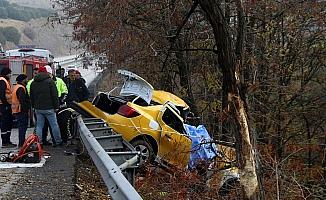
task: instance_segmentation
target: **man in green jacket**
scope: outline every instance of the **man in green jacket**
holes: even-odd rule
[[[34,78],[38,72],[39,68],[34,68],[33,71],[33,78],[27,82],[26,88],[28,93],[29,96],[30,94],[30,86],[31,84],[34,80]]]

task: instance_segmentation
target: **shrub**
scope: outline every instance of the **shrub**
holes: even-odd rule
[[[0,18],[4,19],[8,18],[8,13],[6,9],[7,8],[0,7]]]
[[[29,20],[38,18],[42,17],[46,17],[50,16],[52,10],[39,8],[34,8],[25,6],[21,6],[17,4],[13,3],[10,4],[8,1],[4,0],[0,0],[0,18],[5,19],[7,18],[12,19],[24,21],[29,21]]]
[[[8,14],[8,18],[18,20],[20,20],[22,17],[21,13],[18,11],[20,10],[18,10],[13,7],[8,7],[7,10]]]
[[[6,43],[6,38],[2,33],[0,28],[0,42],[2,45],[3,47]]]
[[[25,27],[23,30],[23,32],[26,36],[32,40],[36,39],[35,38],[35,34],[36,35],[32,28],[30,27]]]
[[[10,3],[8,1],[4,0],[0,0],[0,7],[8,7]]]
[[[21,36],[21,35],[18,30],[14,27],[5,27],[4,29],[3,27],[2,33],[6,39],[6,40],[15,43],[13,44],[18,44],[20,40]]]

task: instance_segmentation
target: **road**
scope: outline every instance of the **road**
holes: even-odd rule
[[[74,165],[75,161],[74,157],[68,157],[64,154],[64,150],[71,148],[74,148],[74,146],[69,147],[63,147],[64,149],[49,147],[45,149],[51,153],[53,153],[50,159],[46,159],[45,165],[41,168],[34,168],[30,167],[25,169],[26,165],[22,168],[7,168],[9,164],[0,162],[0,200],[10,199],[49,199],[49,195],[56,195],[55,200],[61,196],[64,197],[68,195],[69,199],[73,199],[74,187]],[[88,69],[84,69],[80,66],[77,67],[86,81],[87,87],[92,82],[101,71],[99,71],[91,67]],[[18,130],[13,128],[11,139],[12,143],[18,144]],[[14,148],[0,148],[0,153],[18,152],[20,150],[16,147]],[[33,132],[34,128],[28,128],[27,135]],[[64,185],[63,192],[60,186],[51,184],[52,182],[60,185]],[[34,187],[37,187],[36,191],[41,190],[39,193],[33,194]],[[43,187],[45,191],[52,191],[51,194],[42,193]],[[35,181],[29,181],[30,177],[35,177]],[[49,182],[48,186],[44,186],[44,182]],[[24,187],[20,186],[23,183],[25,183]],[[56,189],[59,194],[56,194]]]
[[[10,192],[12,185],[16,184],[21,176],[20,175],[24,173],[26,168],[19,168],[3,169],[3,167],[8,166],[8,165],[9,164],[0,162],[0,200],[3,195],[9,192]],[[12,131],[11,140],[13,143],[18,144],[18,131],[17,129],[13,129]],[[12,152],[16,152],[19,150],[16,146],[16,148],[0,148],[0,154]],[[27,132],[27,133],[31,133],[33,130],[33,128],[29,128]]]
[[[24,166],[20,168],[1,169],[1,168],[9,163],[0,163],[0,195],[0,200],[27,199],[39,200],[50,199],[63,199],[72,200],[76,199],[75,195],[75,168],[76,154],[74,155],[66,154],[66,152],[76,152],[77,145],[71,144],[67,146],[56,147],[48,146],[43,147],[45,152],[46,152],[47,156],[43,163],[32,164],[19,164]],[[13,129],[12,134],[12,141],[16,143],[19,141],[17,137],[18,133],[17,129]],[[18,148],[12,148],[10,149],[1,149],[1,152],[18,151]],[[27,133],[31,133],[33,129],[29,129]],[[40,167],[31,167],[31,165],[37,165]],[[25,166],[29,165],[29,167]]]

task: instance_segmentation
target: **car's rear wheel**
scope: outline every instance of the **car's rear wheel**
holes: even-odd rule
[[[132,146],[136,149],[135,150],[140,152],[140,166],[141,166],[147,163],[151,163],[154,162],[155,158],[155,154],[153,148],[150,143],[146,142],[148,141],[140,140],[136,140],[131,142]]]

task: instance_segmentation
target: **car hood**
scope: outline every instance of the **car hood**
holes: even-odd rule
[[[167,102],[172,102],[175,106],[182,107],[185,109],[189,108],[189,107],[184,100],[183,100],[177,96],[169,92],[164,91],[160,90],[154,90],[152,96],[152,101],[163,105],[164,104]]]

